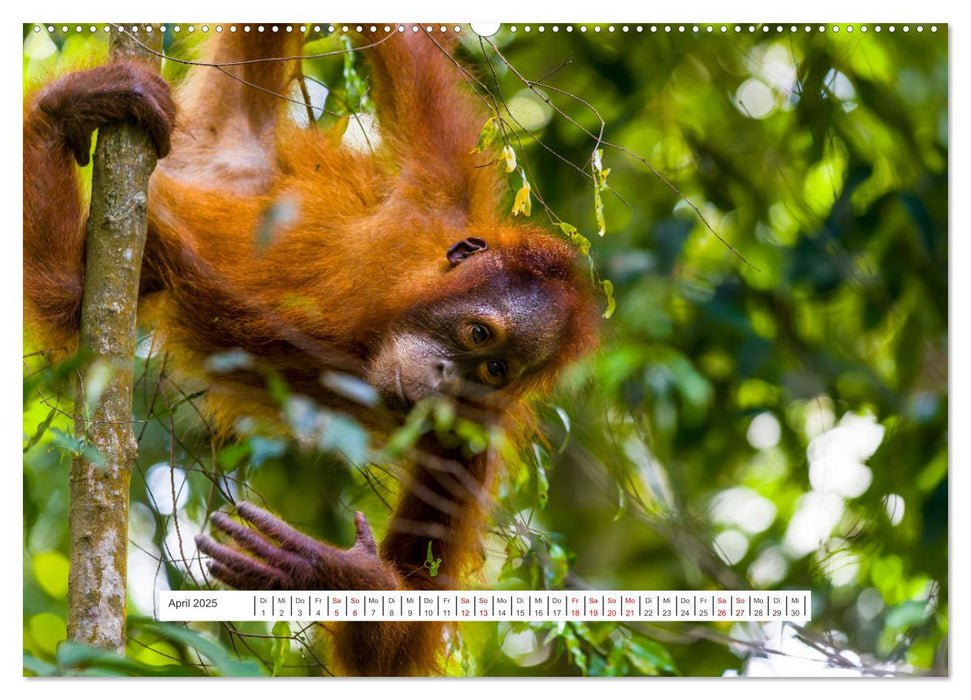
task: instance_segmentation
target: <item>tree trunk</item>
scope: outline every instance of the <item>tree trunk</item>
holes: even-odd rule
[[[149,178],[156,165],[156,151],[149,137],[131,122],[120,122],[100,128],[94,156],[91,202],[86,234],[86,264],[78,350],[91,359],[78,386],[75,433],[85,438],[87,447],[72,463],[70,478],[70,524],[71,542],[67,632],[71,640],[123,653],[125,644],[128,524],[130,476],[138,451],[132,428],[132,381],[140,268],[147,230],[147,193]],[[136,58],[158,64],[157,60],[124,33],[113,30],[108,44],[111,58]],[[150,34],[139,32],[139,40],[157,50],[162,46],[158,28]]]

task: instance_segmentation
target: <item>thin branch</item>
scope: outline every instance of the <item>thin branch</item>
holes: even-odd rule
[[[611,148],[647,166],[651,172],[693,210],[708,230],[739,259],[754,270],[761,272],[761,270],[748,261],[742,254],[714,229],[698,207],[675,185],[666,177],[646,158],[626,148],[603,139],[605,122],[594,107],[578,96],[555,87],[529,80],[519,72],[490,39],[485,38],[486,41],[520,81],[557,113],[595,141],[594,151],[603,146]],[[555,91],[571,98],[593,110],[601,124],[596,135],[551,101],[548,96],[539,91],[539,87]]]

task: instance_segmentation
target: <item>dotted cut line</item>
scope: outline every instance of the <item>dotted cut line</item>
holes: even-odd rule
[[[855,31],[880,33],[884,30],[891,33],[899,31],[908,33],[912,30],[922,34],[927,28],[931,32],[938,32],[937,25],[747,25],[708,25],[542,25],[508,26],[509,31],[515,33],[519,31],[544,33],[548,29],[554,33],[562,30],[568,33],[575,31],[586,32],[614,32],[687,33],[751,33],[814,32],[851,33]],[[269,25],[244,26],[228,25],[191,25],[159,25],[157,31],[178,33],[184,30],[189,33],[214,31],[220,33],[224,31],[292,32],[296,29],[303,33],[310,27],[316,32],[321,32],[325,27],[328,32],[364,31],[363,25]],[[60,25],[34,25],[33,32],[40,32],[46,29],[50,34],[59,30],[64,33],[98,32],[99,26],[105,32],[111,32],[114,25]],[[399,25],[383,25],[383,32],[427,31],[444,33],[449,31],[462,32],[462,27],[458,25]],[[152,25],[138,25],[124,26],[118,25],[116,30],[134,33],[150,33],[156,30]],[[378,31],[378,26],[372,25],[368,27],[372,33]]]

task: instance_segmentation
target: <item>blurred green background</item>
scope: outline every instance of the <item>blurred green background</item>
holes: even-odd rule
[[[946,26],[875,26],[735,25],[603,26],[506,26],[487,42],[465,32],[461,52],[480,84],[493,95],[518,167],[510,176],[509,207],[526,177],[536,223],[568,223],[590,242],[598,277],[611,282],[616,306],[599,353],[572,371],[557,396],[539,406],[543,436],[511,462],[500,486],[479,585],[487,587],[649,589],[812,588],[814,620],[804,628],[732,623],[663,625],[480,623],[462,626],[449,640],[446,672],[456,675],[830,675],[947,673],[948,46]],[[153,590],[202,584],[192,537],[230,496],[260,500],[306,532],[345,546],[352,541],[351,511],[361,508],[381,531],[394,498],[395,473],[367,462],[380,447],[352,421],[285,394],[282,413],[297,440],[253,433],[231,446],[213,446],[196,412],[197,388],[180,386],[145,328],[135,375],[140,464],[133,482],[130,560],[130,644],[125,662],[87,657],[64,643],[67,575],[67,467],[78,440],[62,411],[71,414],[70,366],[49,367],[25,341],[24,466],[24,666],[32,673],[325,675],[306,630],[263,623],[164,625],[152,622]],[[361,55],[337,55],[304,62],[319,128],[346,127],[345,140],[369,124],[368,73]],[[104,56],[105,33],[24,26],[24,85]],[[191,59],[205,31],[165,32],[165,52]],[[308,53],[339,50],[347,37],[308,27]],[[599,146],[606,187],[595,188],[592,161]],[[167,60],[164,75],[178,81],[187,66]]]

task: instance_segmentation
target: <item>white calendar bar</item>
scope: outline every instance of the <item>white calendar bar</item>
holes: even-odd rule
[[[164,621],[251,621],[260,620],[363,621],[416,620],[439,621],[546,621],[782,621],[805,622],[811,617],[811,595],[808,591],[587,591],[185,591],[160,591],[158,619]]]

